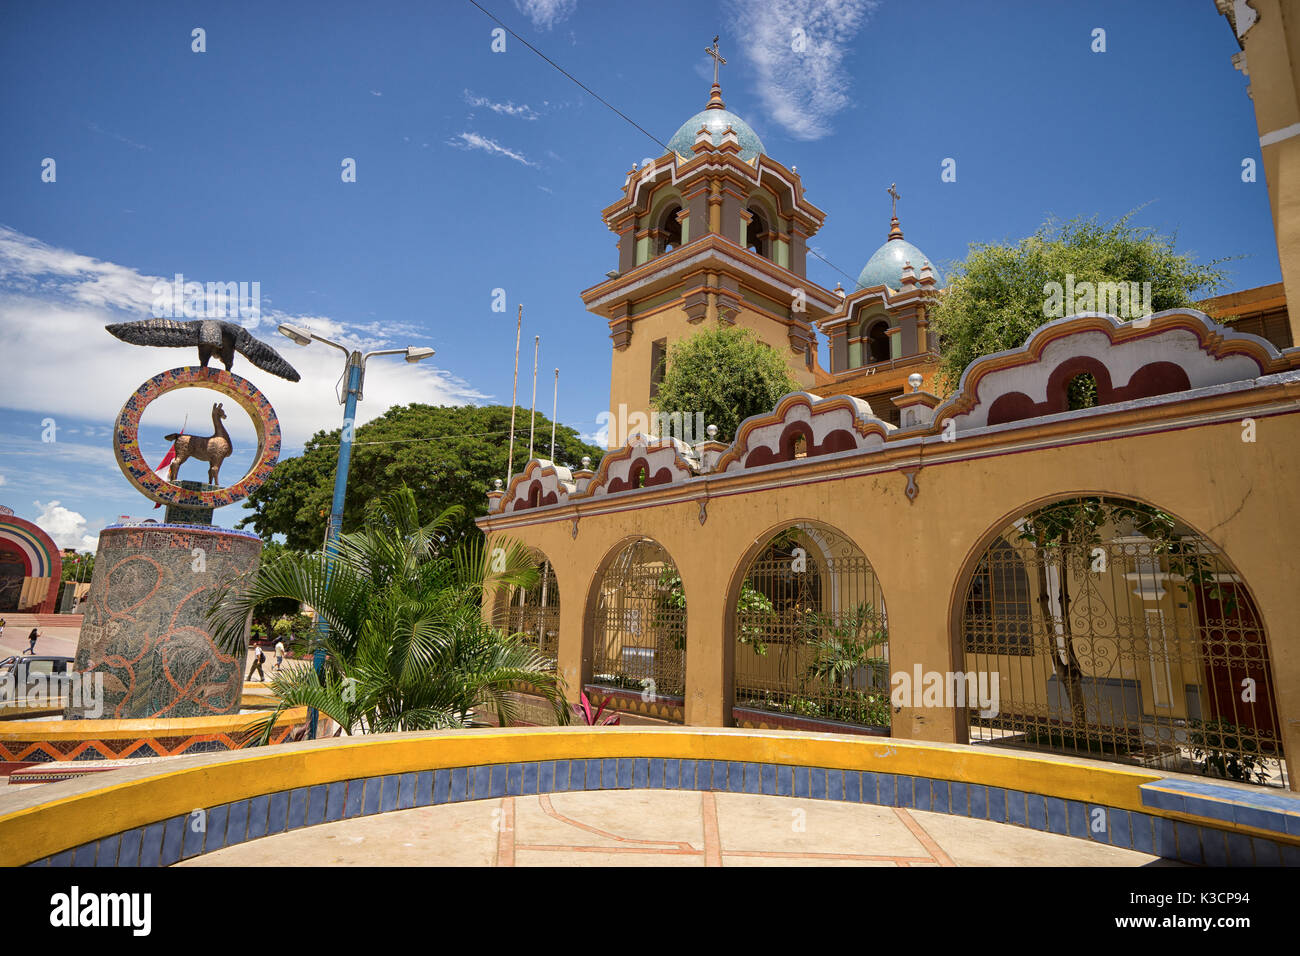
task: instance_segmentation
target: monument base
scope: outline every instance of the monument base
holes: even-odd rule
[[[247,587],[258,567],[263,542],[254,534],[197,525],[109,527],[100,533],[95,565],[77,649],[75,668],[93,686],[103,681],[92,710],[83,691],[81,707],[70,707],[63,713],[66,719],[99,718],[111,719],[200,717],[236,713],[240,705],[244,662],[216,647],[207,613],[225,584],[242,579]]]

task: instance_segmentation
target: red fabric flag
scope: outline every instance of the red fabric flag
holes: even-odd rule
[[[168,451],[158,466],[154,469],[155,473],[161,473],[170,466],[176,455],[175,441],[173,442]],[[162,502],[156,502],[154,508],[156,509],[162,506]],[[180,434],[184,434],[182,427]]]

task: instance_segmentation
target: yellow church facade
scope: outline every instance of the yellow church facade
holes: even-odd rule
[[[804,388],[743,423],[730,443],[699,435],[618,435],[595,471],[536,460],[494,493],[480,525],[492,543],[519,542],[531,549],[542,572],[537,588],[505,595],[484,612],[552,657],[573,701],[586,694],[634,717],[704,726],[780,727],[1069,753],[1298,789],[1286,758],[1300,749],[1300,624],[1293,611],[1300,531],[1300,352],[1186,309],[1129,321],[1089,313],[1046,322],[1022,347],[972,362],[955,393],[942,399],[930,391],[936,355],[926,316],[943,280],[903,235],[895,212],[888,238],[851,292],[823,289],[805,279],[806,244],[825,216],[805,200],[797,174],[768,159],[755,135],[724,109],[716,83],[707,110],[683,124],[665,156],[629,173],[622,198],[603,213],[619,240],[619,268],[582,297],[608,323],[612,344],[611,410],[650,408],[667,346],[718,320],[746,327],[786,357]],[[1283,241],[1290,218],[1276,205],[1284,285],[1300,265]],[[1071,390],[1084,377],[1097,391],[1094,407],[1071,407]],[[1290,68],[1261,54],[1250,70],[1256,88],[1263,70]],[[819,366],[814,329],[830,341],[830,369]]]

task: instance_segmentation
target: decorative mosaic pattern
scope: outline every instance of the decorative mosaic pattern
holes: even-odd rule
[[[653,701],[645,701],[640,692],[618,690],[596,685],[587,684],[584,689],[593,708],[599,708],[602,703],[609,709],[626,713],[637,714],[684,724],[684,698],[658,694]]]
[[[281,435],[278,419],[270,403],[261,392],[245,379],[224,370],[192,366],[175,368],[156,375],[139,387],[123,406],[116,425],[114,440],[115,455],[122,472],[135,487],[152,500],[165,504],[193,508],[215,509],[240,501],[266,481],[278,459],[281,448]],[[207,388],[234,399],[251,417],[258,436],[258,451],[253,468],[234,485],[213,491],[190,490],[168,481],[155,473],[142,454],[138,443],[138,428],[143,411],[160,396],[176,389],[192,387]]]
[[[224,653],[214,641],[207,613],[214,595],[228,583],[256,572],[262,541],[252,535],[187,525],[112,528],[102,531],[76,655],[76,671],[103,674],[102,712],[97,715],[66,710],[69,719],[98,716],[103,718],[194,717],[235,713],[241,704],[243,659]]]
[[[164,866],[251,840],[304,827],[379,813],[472,800],[574,791],[656,789],[713,791],[787,796],[907,808],[986,820],[1093,841],[1199,865],[1262,866],[1300,866],[1300,846],[1216,828],[1140,812],[1004,788],[939,779],[863,771],[744,762],[633,757],[541,761],[417,771],[322,784],[266,794],[206,809],[206,827],[197,832],[179,815],[73,848],[30,864],[38,866]],[[1291,798],[1288,816],[1300,821],[1300,799]]]
[[[28,741],[0,740],[0,762],[51,762],[113,760],[140,757],[174,756],[241,749],[244,737],[237,733],[211,733],[171,737],[138,737],[68,740],[36,740]],[[271,743],[285,743],[296,728],[287,724],[272,731]]]

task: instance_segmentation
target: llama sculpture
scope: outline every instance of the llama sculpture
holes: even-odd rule
[[[209,484],[217,486],[220,467],[225,459],[231,455],[233,448],[229,434],[221,423],[226,417],[222,403],[213,403],[212,416],[214,432],[209,438],[175,433],[165,436],[166,440],[174,441],[175,457],[170,466],[168,477],[169,482],[175,482],[180,465],[191,457],[209,462],[208,476]]]

